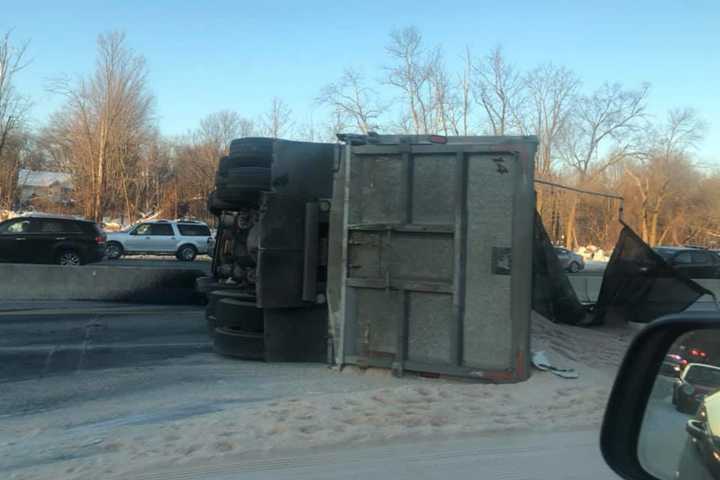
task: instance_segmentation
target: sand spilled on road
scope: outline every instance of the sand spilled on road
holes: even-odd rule
[[[576,380],[562,379],[546,372],[534,372],[530,381],[512,385],[477,384],[441,379],[391,379],[383,388],[327,394],[315,387],[313,393],[243,405],[227,405],[221,410],[148,425],[120,425],[89,431],[65,431],[55,428],[0,433],[0,457],[3,443],[11,436],[29,451],[59,446],[68,450],[46,458],[45,464],[14,469],[4,476],[14,479],[48,478],[93,479],[142,471],[150,465],[176,465],[198,460],[211,460],[218,457],[334,445],[371,444],[390,440],[514,430],[555,430],[599,425],[613,376],[631,333],[620,330],[590,330],[552,324],[543,318],[534,318],[533,347],[547,350],[553,361],[562,366],[575,368],[581,377]],[[335,375],[388,375],[384,372],[350,370]]]

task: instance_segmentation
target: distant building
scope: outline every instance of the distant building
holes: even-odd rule
[[[31,203],[35,199],[40,199],[54,203],[65,204],[71,202],[71,193],[73,189],[72,176],[67,173],[47,171],[37,171],[21,169],[18,174],[18,178],[19,200],[21,205],[26,205]]]

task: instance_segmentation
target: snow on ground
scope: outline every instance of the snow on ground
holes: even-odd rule
[[[263,400],[261,389],[253,401],[233,401],[241,393],[239,380],[228,374],[213,393],[192,391],[193,385],[172,384],[144,404],[142,397],[118,398],[111,404],[98,403],[25,417],[5,418],[0,433],[0,458],[15,459],[14,467],[6,477],[14,480],[44,478],[93,479],[117,475],[125,478],[150,466],[167,466],[231,455],[249,455],[331,445],[373,444],[393,440],[505,431],[550,431],[599,425],[614,374],[634,330],[630,328],[609,328],[587,329],[554,324],[536,315],[533,320],[532,340],[533,350],[545,350],[557,366],[575,368],[581,377],[576,380],[562,379],[548,372],[534,371],[529,381],[518,384],[499,385],[472,383],[450,379],[392,378],[386,371],[347,369],[340,373],[321,366],[260,366],[258,371],[279,372],[289,369],[297,374],[288,375],[287,382],[295,382],[287,395]],[[216,408],[194,409],[181,406],[202,394],[214,398]],[[132,404],[141,403],[148,414],[119,415]],[[151,414],[165,403],[167,415]]]

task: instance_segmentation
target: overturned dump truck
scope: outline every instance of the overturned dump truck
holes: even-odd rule
[[[200,278],[197,288],[207,294],[207,325],[216,351],[221,354],[270,361],[325,361],[339,366],[388,367],[398,374],[408,371],[507,382],[524,380],[529,374],[529,331],[531,304],[534,202],[533,177],[536,137],[452,137],[373,135],[340,135],[337,145],[247,137],[232,142],[229,155],[220,160],[215,190],[208,199],[208,209],[217,216],[219,224],[211,277]]]

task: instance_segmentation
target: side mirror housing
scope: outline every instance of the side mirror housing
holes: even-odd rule
[[[686,428],[686,432],[692,437],[698,440],[703,440],[707,435],[707,434],[701,422],[697,420],[692,419],[687,422]]]
[[[622,478],[643,480],[683,478],[682,471],[688,463],[686,444],[701,440],[708,442],[708,436],[701,418],[693,418],[699,406],[691,408],[677,402],[673,385],[678,380],[658,377],[662,363],[669,351],[678,351],[677,341],[690,335],[707,341],[716,336],[720,341],[720,312],[685,312],[664,317],[651,323],[637,335],[630,345],[618,373],[605,411],[600,438],[601,450],[606,463]],[[673,438],[674,451],[658,451],[640,443],[645,417],[657,420],[659,413],[663,415],[661,425],[672,424],[672,431],[654,432],[643,435],[643,439]],[[709,389],[685,398],[684,402],[692,401],[702,405],[718,389]],[[720,358],[713,359],[711,354],[700,367],[707,369],[720,369]],[[641,451],[651,452],[652,459],[641,458]],[[656,468],[650,464],[655,458],[662,468]],[[660,390],[655,380],[664,388],[662,396],[656,394]],[[665,417],[673,422],[665,422]]]

